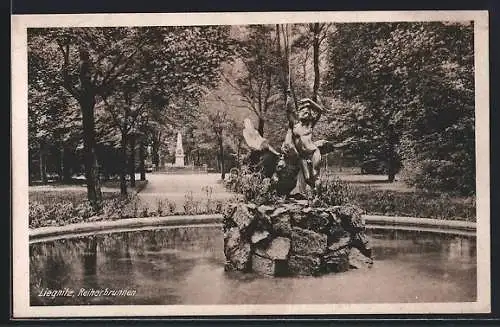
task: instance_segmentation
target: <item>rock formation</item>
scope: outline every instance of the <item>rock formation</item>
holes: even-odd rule
[[[332,272],[342,272],[352,268],[363,268],[370,267],[373,263],[371,252],[370,243],[364,232],[364,224],[361,214],[361,210],[355,206],[312,207],[305,201],[293,200],[271,205],[262,205],[258,206],[252,203],[239,203],[232,205],[230,210],[226,210],[224,214],[224,250],[226,258],[226,270],[234,270],[257,273],[272,276],[315,276]]]

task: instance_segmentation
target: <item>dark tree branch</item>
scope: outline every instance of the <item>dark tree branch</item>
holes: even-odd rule
[[[142,48],[145,44],[147,38],[143,38],[141,42],[140,41],[135,50],[128,56],[124,60],[124,62],[121,67],[117,68],[120,64],[124,57],[123,55],[120,55],[116,62],[114,64],[108,71],[104,77],[101,83],[97,88],[98,92],[103,92],[103,90],[124,72],[129,66],[132,62],[134,57]],[[113,70],[115,70],[114,72],[113,74]]]
[[[221,74],[226,83],[236,90],[240,96],[242,96],[244,101],[248,103],[250,107],[251,110],[258,114],[258,111],[256,107],[255,106],[254,101],[237,86],[236,86],[223,74]]]
[[[59,49],[62,53],[64,62],[63,65],[61,73],[62,73],[63,79],[63,85],[65,88],[74,98],[79,99],[81,95],[81,94],[77,88],[71,83],[71,79],[68,72],[69,68],[69,43],[68,41],[64,47],[59,41],[56,41],[57,44]]]

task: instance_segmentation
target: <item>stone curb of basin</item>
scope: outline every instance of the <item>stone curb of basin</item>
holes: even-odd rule
[[[29,239],[30,243],[34,243],[78,236],[84,236],[114,232],[121,232],[147,230],[153,227],[211,226],[217,226],[222,224],[223,216],[219,214],[213,214],[209,215],[184,215],[161,217],[132,218],[110,221],[87,222],[81,223],[71,224],[63,226],[51,226],[38,228],[29,230]],[[364,215],[365,222],[367,229],[410,230],[426,232],[443,233],[455,235],[470,236],[476,236],[476,223],[470,222],[409,217]]]

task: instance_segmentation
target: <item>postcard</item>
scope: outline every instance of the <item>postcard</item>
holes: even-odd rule
[[[12,15],[12,72],[13,318],[225,316],[230,315],[445,314],[490,313],[489,102],[488,11],[328,11],[310,12]]]

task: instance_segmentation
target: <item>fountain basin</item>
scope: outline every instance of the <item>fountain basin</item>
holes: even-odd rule
[[[34,306],[114,304],[160,304],[290,304],[466,302],[477,301],[476,240],[472,232],[474,224],[459,226],[443,228],[434,225],[432,230],[404,230],[405,221],[400,222],[397,229],[388,229],[389,222],[378,223],[366,217],[367,233],[372,238],[375,263],[370,270],[350,270],[341,274],[331,274],[318,277],[283,277],[267,278],[254,274],[224,271],[223,234],[220,215],[193,217],[190,226],[179,217],[145,220],[132,220],[73,226],[32,231],[30,238],[30,303]],[[107,289],[135,291],[133,296],[78,296],[80,290]],[[55,290],[70,288],[77,294],[73,297],[45,297],[39,295],[44,289]],[[410,219],[414,228],[417,221]]]

